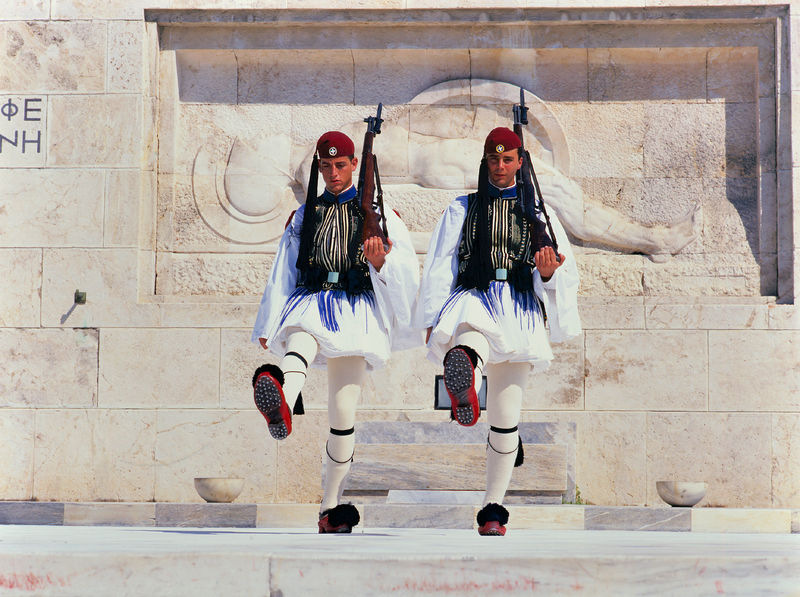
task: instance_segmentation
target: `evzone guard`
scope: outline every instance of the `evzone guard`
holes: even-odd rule
[[[251,338],[281,358],[279,366],[267,364],[258,368],[253,377],[255,403],[266,420],[271,436],[282,441],[292,432],[292,414],[303,414],[301,390],[309,365],[328,368],[328,413],[330,429],[325,448],[326,471],[318,527],[319,533],[349,533],[361,518],[354,505],[340,503],[347,473],[353,460],[355,413],[366,371],[385,366],[393,349],[407,348],[419,342],[419,334],[411,329],[412,308],[419,285],[419,265],[407,228],[393,211],[383,209],[376,161],[372,152],[372,140],[380,131],[380,105],[376,117],[368,117],[358,188],[352,182],[358,164],[352,139],[338,131],[325,132],[316,142],[306,200],[291,217],[280,242]],[[318,173],[322,174],[326,190],[317,196]],[[378,198],[373,200],[377,182]]]
[[[533,365],[538,372],[546,368],[553,358],[550,341],[564,341],[582,332],[577,309],[578,273],[568,240],[557,218],[547,218],[529,158],[522,145],[522,132],[500,127],[491,131],[485,141],[477,193],[458,197],[448,206],[433,232],[427,254],[415,319],[419,328],[427,328],[428,357],[443,364],[443,378],[452,406],[452,416],[460,425],[473,426],[480,415],[478,396],[484,370],[487,377],[487,416],[490,429],[487,440],[486,489],[477,520],[480,535],[505,535],[509,512],[501,505],[515,466],[522,464],[522,446],[518,431],[523,390]],[[515,129],[526,121],[524,108],[515,107]],[[545,324],[546,317],[550,328],[549,340]]]

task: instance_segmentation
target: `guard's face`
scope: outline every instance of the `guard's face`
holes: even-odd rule
[[[506,188],[511,186],[515,180],[516,172],[521,168],[522,160],[517,149],[513,149],[499,153],[490,153],[486,155],[490,182],[498,188]]]
[[[337,195],[351,186],[353,175],[356,169],[358,161],[355,157],[351,158],[345,156],[333,158],[323,158],[319,160],[319,170],[324,180],[326,189],[333,194]]]

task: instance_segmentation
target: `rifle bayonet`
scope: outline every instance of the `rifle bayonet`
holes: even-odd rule
[[[381,117],[382,103],[378,103],[376,116],[370,116],[364,119],[364,122],[367,123],[367,132],[374,134],[380,134],[381,130],[380,130],[383,120]]]
[[[527,112],[528,114],[528,108],[525,106],[524,91],[521,87],[520,90],[520,103],[513,106],[514,125],[527,125],[528,123]]]

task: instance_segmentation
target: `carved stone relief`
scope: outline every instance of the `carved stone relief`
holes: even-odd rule
[[[416,97],[383,127],[382,137],[375,143],[388,198],[393,185],[416,185],[425,189],[467,191],[477,187],[477,165],[480,161],[484,136],[493,126],[510,125],[510,107],[518,96],[518,88],[506,83],[484,80],[452,81],[434,86]],[[257,244],[273,240],[281,234],[286,219],[296,205],[291,187],[303,189],[299,197],[304,197],[313,148],[291,147],[291,140],[286,135],[276,135],[255,146],[251,140],[234,139],[226,156],[215,163],[211,153],[201,146],[193,166],[193,197],[198,210],[207,225],[231,242]],[[567,230],[578,238],[628,251],[649,254],[677,253],[696,238],[697,205],[679,222],[668,226],[643,226],[622,213],[584,196],[580,187],[569,179],[569,150],[564,133],[554,115],[540,99],[527,92],[526,103],[532,108],[526,143],[532,153],[546,203],[556,212]],[[357,142],[363,134],[363,123],[355,122],[338,127]],[[275,159],[276,155],[302,155],[298,163],[289,163],[289,171],[282,169]]]
[[[769,221],[758,216],[764,191],[768,208],[775,188],[760,184],[758,167],[769,170],[769,142],[758,143],[762,104],[755,100],[754,52],[728,56],[752,77],[724,94],[737,101],[722,101],[705,88],[714,83],[700,66],[702,57],[720,54],[714,49],[683,48],[667,54],[669,63],[689,59],[704,85],[670,86],[657,77],[641,79],[634,98],[600,97],[597,101],[551,94],[540,78],[554,71],[537,71],[536,93],[523,83],[465,77],[469,53],[448,50],[432,74],[395,82],[389,75],[402,57],[424,71],[425,63],[418,53],[368,50],[370,67],[388,87],[383,130],[375,142],[387,204],[403,217],[421,254],[440,213],[455,196],[475,189],[484,136],[495,126],[509,126],[522,84],[530,111],[526,136],[547,205],[563,222],[578,253],[585,295],[770,295],[777,284]],[[314,140],[325,130],[344,130],[360,145],[364,130],[363,118],[373,113],[380,98],[376,89],[359,87],[367,75],[361,50],[345,51],[251,51],[185,50],[162,54],[156,272],[156,294],[232,297],[260,294],[265,272],[229,283],[230,273],[270,260],[289,214],[304,201]],[[651,68],[628,47],[606,56],[591,50],[588,60],[603,58],[602,66],[588,71],[592,85],[621,75],[607,65],[613,63],[624,71]],[[338,81],[339,103],[324,103],[326,96],[295,78],[291,67],[303,59]],[[502,62],[488,76],[502,75],[510,57],[490,54]],[[435,83],[450,62],[456,79]],[[520,70],[531,51],[521,50],[512,57]],[[342,81],[349,81],[352,97],[346,96]],[[167,81],[173,81],[171,95],[162,91]],[[557,62],[560,54],[535,57]],[[570,49],[569,61],[581,59]]]

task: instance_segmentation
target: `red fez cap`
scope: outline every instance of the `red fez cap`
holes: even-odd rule
[[[339,157],[340,156],[353,156],[355,148],[353,142],[346,134],[336,131],[330,131],[323,134],[317,142],[316,148],[319,159]]]
[[[496,153],[498,154],[521,147],[521,143],[519,137],[511,130],[505,127],[499,127],[492,130],[487,137],[484,146],[484,154]]]

